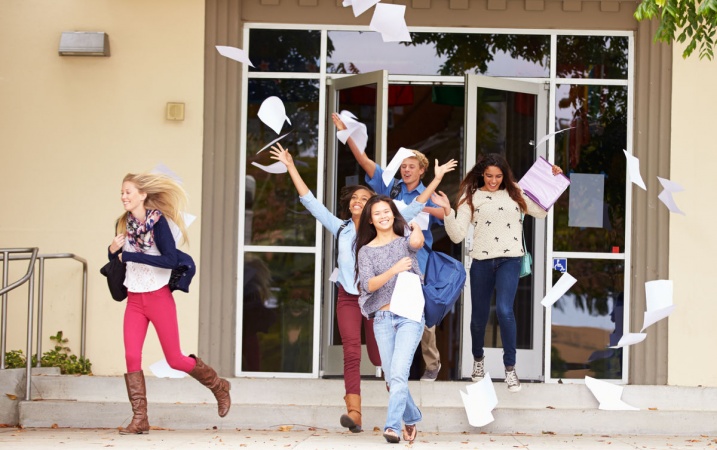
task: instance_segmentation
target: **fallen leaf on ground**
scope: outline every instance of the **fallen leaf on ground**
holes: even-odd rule
[[[10,394],[6,393],[6,396],[11,400],[17,400],[17,396],[13,394]]]

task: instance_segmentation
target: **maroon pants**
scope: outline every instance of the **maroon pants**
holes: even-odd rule
[[[361,351],[361,326],[363,325],[369,359],[376,367],[381,365],[380,357],[373,329],[373,321],[364,317],[361,313],[358,303],[358,296],[346,292],[340,285],[338,289],[337,316],[338,326],[342,341],[344,360],[344,378],[346,394],[355,394],[360,395],[360,373]]]

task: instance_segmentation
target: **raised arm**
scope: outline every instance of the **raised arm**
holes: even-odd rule
[[[445,174],[456,169],[457,163],[454,159],[449,160],[448,162],[440,166],[437,159],[435,161],[435,175],[432,181],[416,199],[422,203],[426,203],[431,197],[437,188]],[[442,208],[430,207],[425,207],[424,211],[441,220],[444,218],[444,212]]]
[[[351,137],[348,137],[347,143],[352,153],[356,160],[369,177],[369,178],[373,178],[376,167],[375,162],[369,158],[366,154],[359,149]],[[338,113],[332,113],[332,119],[338,131],[341,131],[347,128],[341,119]]]
[[[279,142],[276,146],[272,146],[270,152],[272,154],[271,158],[280,161],[286,166],[293,183],[295,186],[300,197],[302,197],[308,193],[309,193],[309,189],[301,177],[294,164],[293,159],[289,151],[283,148]]]

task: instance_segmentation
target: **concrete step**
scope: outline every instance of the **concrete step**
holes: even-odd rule
[[[524,383],[521,393],[510,393],[502,382],[494,382],[499,404],[493,412],[496,421],[480,429],[469,426],[459,392],[470,382],[430,382],[410,381],[410,390],[424,417],[420,427],[424,431],[445,432],[533,433],[551,432],[562,434],[639,434],[674,435],[717,434],[717,388],[656,386],[625,386],[622,399],[641,411],[602,411],[590,391],[582,384],[560,384]],[[305,379],[267,379],[231,378],[232,408],[227,418],[219,418],[216,413],[216,404],[211,392],[189,377],[178,379],[159,379],[148,376],[146,380],[151,426],[176,429],[239,428],[266,429],[292,424],[340,431],[339,416],[346,411],[343,402],[344,389],[342,380]],[[128,424],[131,414],[123,377],[36,375],[33,379],[33,401],[19,403],[20,423],[26,427],[49,427],[110,428]],[[363,424],[365,429],[382,428],[385,417],[388,396],[383,380],[362,381]]]

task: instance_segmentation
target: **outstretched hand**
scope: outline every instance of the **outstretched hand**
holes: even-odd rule
[[[442,165],[439,165],[438,159],[435,159],[435,178],[442,180],[443,176],[447,173],[456,169],[457,161],[454,159],[449,160],[449,161]]]
[[[277,160],[283,163],[287,168],[294,165],[292,157],[288,150],[283,148],[280,143],[276,143],[277,146],[272,146],[270,151],[271,155],[271,159]]]
[[[446,194],[442,190],[437,193],[432,194],[431,199],[434,203],[445,210],[450,210],[451,206],[450,207],[450,202]]]
[[[552,174],[555,176],[564,172],[562,170],[558,165],[553,165],[552,168]]]
[[[332,112],[332,119],[337,129],[337,130],[341,131],[347,129],[346,125],[343,122],[340,117],[338,113],[334,112],[333,114]]]

